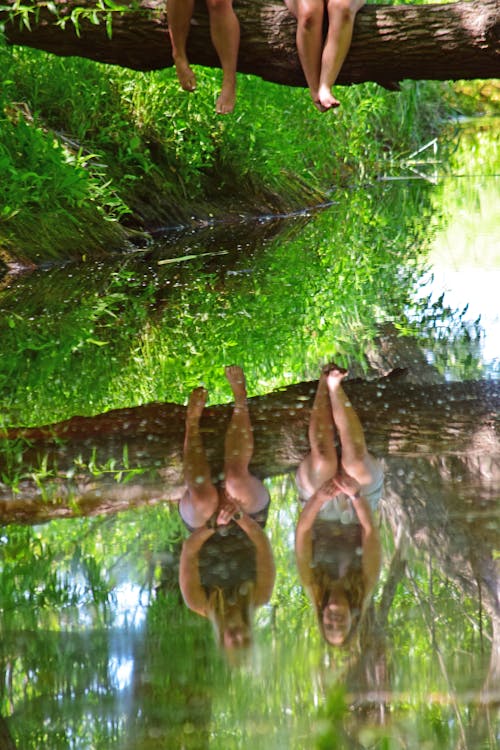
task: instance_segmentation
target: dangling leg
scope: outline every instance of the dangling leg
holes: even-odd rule
[[[225,446],[225,462],[224,467],[226,491],[239,503],[247,513],[255,513],[267,505],[269,495],[262,482],[250,473],[249,466],[253,453],[254,446],[253,433],[248,410],[245,377],[242,369],[237,366],[230,366],[225,368],[225,373],[232,390],[234,398],[234,406],[231,420],[226,433]]]
[[[168,0],[167,7],[168,28],[172,46],[172,53],[178,79],[182,88],[187,91],[194,91],[196,87],[196,82],[195,75],[189,65],[186,48],[187,40],[190,28],[190,22],[193,14],[194,6],[194,0]]]
[[[297,472],[297,483],[305,496],[309,497],[328,479],[336,474],[338,466],[338,461],[335,443],[335,429],[329,397],[326,374],[322,372],[311,411],[308,434],[309,436],[310,452],[302,461]]]
[[[221,65],[223,76],[221,91],[216,103],[216,113],[225,114],[232,112],[235,106],[237,82],[236,78],[237,64],[240,36],[240,29],[238,20],[232,6],[232,0],[207,0],[207,4],[210,18],[210,29],[212,41],[218,55]]]
[[[350,47],[355,17],[357,12],[364,4],[366,0],[327,0],[327,9],[329,22],[327,35],[322,55],[318,94],[318,99],[321,105],[326,109],[339,106],[339,102],[333,95],[331,89],[336,80]]]
[[[320,111],[326,111],[319,100],[318,95],[320,82],[321,60],[323,41],[323,20],[325,7],[324,0],[285,0],[287,7],[297,20],[296,42],[298,54],[313,102]]]
[[[364,432],[359,418],[347,396],[341,384],[348,371],[333,365],[327,376],[327,385],[333,418],[338,431],[341,445],[341,458],[342,468],[362,485],[369,484],[372,479],[372,474],[375,461],[368,451],[365,440]]]
[[[207,391],[201,387],[193,390],[190,395],[187,408],[183,460],[184,478],[186,485],[186,490],[180,502],[180,512],[183,519],[193,528],[200,528],[215,512],[218,506],[218,495],[216,487],[212,483],[210,470],[203,445],[199,427],[202,413],[207,397]]]

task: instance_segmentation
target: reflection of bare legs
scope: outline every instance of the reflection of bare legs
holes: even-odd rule
[[[343,469],[361,484],[367,484],[372,480],[373,459],[368,452],[361,423],[341,384],[343,379],[347,373],[344,369],[333,366],[327,374],[326,379],[333,417],[338,431],[341,444],[341,460]]]
[[[321,105],[326,109],[339,106],[339,102],[333,95],[331,90],[349,50],[351,42],[355,17],[357,12],[364,4],[366,0],[327,0],[328,24],[328,30],[321,61],[321,70],[318,91],[318,99]]]
[[[239,23],[232,7],[232,0],[207,0],[207,4],[210,18],[210,29],[212,41],[218,55],[223,73],[222,88],[216,104],[216,112],[220,114],[226,114],[233,111],[236,98],[236,75],[240,33]]]
[[[253,453],[254,444],[252,427],[248,410],[245,377],[242,369],[237,366],[226,367],[225,373],[234,395],[234,406],[232,416],[226,433],[225,444],[225,458],[224,469],[226,491],[243,507],[246,512],[255,513],[266,505],[268,498],[268,494],[263,484],[249,472],[249,466]]]
[[[207,396],[207,390],[201,387],[193,390],[190,396],[187,408],[183,459],[184,477],[187,489],[180,502],[180,511],[183,518],[190,526],[197,528],[203,525],[212,515],[216,511],[218,504],[218,493],[212,482],[210,470],[203,445],[199,427],[201,417]]]
[[[297,472],[297,479],[300,486],[308,497],[314,493],[326,480],[335,475],[337,471],[338,461],[335,445],[335,426],[333,420],[326,375],[323,373],[320,378],[311,411],[308,434],[311,451],[302,461]]]
[[[177,75],[182,88],[187,91],[193,91],[196,86],[196,82],[194,73],[190,67],[187,56],[186,47],[190,27],[190,23],[194,8],[194,0],[168,0],[167,13],[168,11],[168,28],[172,46],[172,53]]]

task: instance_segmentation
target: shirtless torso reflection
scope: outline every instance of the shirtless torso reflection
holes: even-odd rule
[[[224,464],[224,478],[221,483],[213,484],[200,433],[200,420],[207,397],[207,391],[200,387],[191,392],[187,409],[184,449],[184,475],[186,488],[179,505],[180,514],[190,534],[183,545],[180,562],[180,588],[186,603],[193,611],[212,620],[219,644],[227,651],[248,647],[251,642],[252,613],[255,608],[268,602],[273,589],[275,570],[270,543],[263,530],[266,522],[270,498],[262,482],[248,471],[253,452],[253,434],[248,411],[244,373],[239,366],[226,367],[225,373],[234,395],[234,408],[225,439]]]
[[[381,464],[368,452],[361,423],[342,387],[342,381],[348,372],[334,364],[326,367],[320,378],[311,413],[309,428],[310,452],[300,464],[296,477],[299,494],[303,506],[296,532],[296,554],[299,573],[303,584],[316,610],[320,629],[326,641],[332,645],[339,646],[348,643],[358,631],[359,624],[379,575],[381,562],[381,548],[378,530],[372,517],[383,489],[383,470]],[[340,451],[336,446],[337,434],[340,444]]]

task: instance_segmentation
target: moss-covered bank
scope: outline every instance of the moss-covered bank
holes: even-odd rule
[[[145,242],[150,231],[217,218],[275,212],[284,212],[323,201],[331,190],[361,177],[373,176],[390,151],[402,154],[420,146],[451,110],[443,95],[446,85],[412,82],[404,86],[402,92],[392,94],[371,83],[341,91],[341,111],[320,116],[311,104],[307,92],[268,84],[250,76],[240,76],[237,108],[233,115],[222,118],[214,114],[214,99],[219,86],[219,71],[198,70],[198,91],[190,96],[179,89],[173,70],[142,74],[77,58],[63,59],[39,51],[8,47],[0,40],[0,64],[4,79],[0,94],[0,258],[6,263],[39,263],[52,259],[94,257],[127,247],[128,242]]]

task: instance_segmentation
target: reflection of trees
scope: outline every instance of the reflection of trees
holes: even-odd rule
[[[80,745],[100,749],[154,746],[159,737],[168,738],[172,747],[180,746],[179,737],[186,733],[185,747],[204,747],[211,710],[211,696],[218,679],[219,665],[209,624],[190,615],[181,601],[174,562],[180,527],[176,513],[154,509],[135,516],[107,517],[34,527],[6,527],[3,534],[0,573],[1,618],[0,669],[0,694],[8,728],[22,749],[65,748],[71,736],[79,737]],[[151,595],[162,565],[162,593]]]
[[[427,554],[430,568],[438,571],[438,575],[451,581],[461,594],[476,604],[477,610],[472,617],[479,628],[481,651],[489,638],[487,620],[491,621],[490,663],[479,698],[477,711],[471,711],[467,722],[456,698],[456,689],[450,680],[440,646],[435,640],[435,623],[442,614],[431,596],[422,593],[418,582],[408,570],[410,584],[425,620],[429,636],[444,678],[449,688],[450,700],[463,744],[474,748],[489,735],[489,708],[497,699],[494,686],[499,672],[500,617],[498,560],[493,556],[498,540],[498,493],[500,478],[500,457],[497,451],[491,454],[474,453],[460,456],[440,456],[410,459],[388,458],[388,478],[384,505],[386,515],[393,530],[401,535],[402,530],[410,545],[414,545]],[[462,616],[467,617],[465,609]]]
[[[0,716],[0,747],[4,750],[16,750],[14,742],[10,734],[6,721]]]

